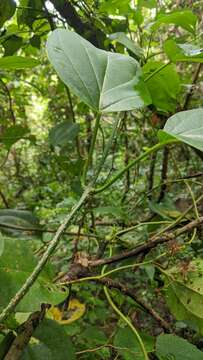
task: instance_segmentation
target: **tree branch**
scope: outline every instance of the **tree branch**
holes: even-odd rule
[[[149,241],[143,244],[136,247],[136,248],[117,255],[115,255],[109,258],[100,259],[92,260],[89,261],[89,266],[92,267],[97,266],[114,263],[122,260],[130,258],[136,256],[141,253],[144,252],[148,251],[154,248],[158,245],[174,239],[179,236],[187,232],[189,232],[196,227],[203,223],[203,215],[202,217],[189,223],[183,227],[173,232],[169,232],[164,234],[161,236],[156,236],[152,237]]]
[[[22,353],[29,342],[33,334],[33,333],[40,323],[44,318],[46,311],[47,306],[46,305],[42,305],[41,311],[37,311],[30,315],[26,321],[22,324],[20,326],[17,331],[17,335],[11,345],[9,349],[9,350],[4,358],[4,360],[17,360],[21,359]]]

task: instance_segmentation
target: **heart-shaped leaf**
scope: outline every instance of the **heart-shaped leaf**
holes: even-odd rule
[[[72,91],[76,95],[84,101],[88,105],[95,110],[101,112],[108,112],[132,110],[148,104],[151,102],[150,96],[146,87],[141,77],[141,70],[137,61],[131,57],[98,49],[86,40],[74,32],[63,29],[57,29],[48,37],[47,45],[48,57],[61,79]]]
[[[183,142],[203,151],[203,108],[198,108],[200,109],[196,109],[185,111],[179,112],[169,118],[166,123],[164,128],[164,132],[174,137]]]

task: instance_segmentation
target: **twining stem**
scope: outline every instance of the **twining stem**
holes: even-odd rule
[[[149,359],[143,342],[139,334],[139,333],[128,318],[120,311],[113,301],[108,290],[106,286],[104,286],[104,292],[109,303],[113,309],[119,316],[130,328],[133,332],[137,339],[141,349],[144,356],[144,359],[147,360]]]
[[[148,360],[148,356],[143,342],[137,330],[133,325],[129,319],[123,314],[113,301],[110,295],[109,291],[105,285],[104,287],[103,287],[106,298],[110,305],[119,317],[128,325],[135,335],[137,339],[139,344],[145,360]],[[101,272],[101,275],[103,275],[107,266],[108,265],[104,265]],[[110,256],[112,256],[112,247],[110,247]]]
[[[150,148],[139,156],[125,167],[116,174],[118,175],[116,175],[105,184],[99,188],[94,190],[95,195],[96,194],[102,192],[112,185],[114,183],[123,176],[123,174],[136,164],[141,161],[148,157],[150,154],[160,149],[169,144],[177,143],[180,141],[176,139],[169,139],[169,140],[162,143],[159,143]]]
[[[101,115],[99,112],[96,117],[96,120],[94,129],[89,151],[87,160],[84,167],[83,177],[83,181],[85,184],[87,172],[89,168],[89,167],[92,163],[92,159],[95,146],[96,140],[97,135],[99,127]]]

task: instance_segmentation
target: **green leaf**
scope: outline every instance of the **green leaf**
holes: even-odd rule
[[[8,56],[0,58],[0,70],[15,70],[19,69],[32,68],[38,65],[39,65],[39,61],[35,59],[31,58],[28,58],[20,56]]]
[[[178,44],[173,40],[171,39],[164,42],[164,50],[170,60],[174,62],[194,62],[203,63],[203,49],[190,44]]]
[[[30,132],[29,128],[20,126],[21,125],[15,125],[6,129],[0,136],[0,142],[4,144],[8,150],[14,143],[25,137],[25,135],[29,134]]]
[[[105,112],[132,110],[143,106],[150,103],[150,97],[146,87],[141,78],[141,70],[139,65],[136,60],[128,56],[109,52],[98,49],[86,40],[74,32],[62,29],[57,29],[48,37],[47,45],[48,57],[61,79],[79,98],[96,111]]]
[[[138,7],[145,7],[150,9],[155,8],[156,8],[157,4],[157,1],[155,0],[138,0]]]
[[[126,328],[119,328],[119,329],[114,338],[114,346],[118,348],[118,352],[122,358],[122,359],[127,360],[143,360],[144,358],[143,354],[140,348],[140,346],[134,334],[130,328],[128,327],[124,327]],[[141,334],[141,336],[147,351],[150,352],[154,350],[154,341],[153,337],[145,334]]]
[[[37,264],[37,260],[33,254],[31,248],[31,242],[30,242],[8,238],[4,238],[4,251],[0,259],[0,286],[3,291],[1,292],[0,303],[0,308],[4,308],[24,283]],[[53,269],[48,265],[43,271],[29,291],[22,300],[17,307],[17,311],[22,312],[32,312],[40,309],[41,303],[47,303],[56,304],[60,302],[64,299],[65,293],[58,290],[52,283],[52,279],[54,275]]]
[[[122,32],[118,32],[110,35],[109,38],[110,40],[119,42],[121,44],[133,53],[138,59],[143,58],[143,50],[133,41],[124,33]]]
[[[164,127],[164,131],[168,134],[189,145],[203,151],[203,107],[198,109],[188,110],[177,113],[169,118],[166,123]]]
[[[10,56],[14,54],[22,45],[23,41],[22,37],[17,36],[14,34],[10,36],[9,36],[2,44],[4,48],[5,52],[4,51],[4,56]]]
[[[4,249],[4,238],[2,234],[0,232],[0,257],[3,253]]]
[[[174,291],[171,287],[167,287],[165,292],[165,296],[167,304],[171,312],[175,318],[177,320],[182,322],[183,321],[188,325],[186,326],[190,328],[194,331],[199,332],[202,336],[203,334],[203,320],[200,316],[196,316],[190,312],[182,305],[181,301],[176,295]]]
[[[197,16],[190,10],[177,10],[170,13],[166,13],[162,14],[159,15],[157,20],[152,24],[151,29],[151,30],[156,31],[161,25],[166,24],[173,24],[177,26],[179,26],[191,33],[194,34],[197,21]]]
[[[16,4],[14,0],[1,0],[0,5],[0,28],[2,27],[6,20],[8,20],[14,15],[16,8]]]
[[[50,360],[75,360],[74,349],[71,341],[69,337],[66,333],[62,326],[61,326],[54,321],[46,319],[44,319],[34,332],[33,337],[39,340],[40,342],[39,344],[30,346],[24,352],[22,356],[22,360],[45,360],[43,359]]]
[[[30,344],[27,346],[26,347],[21,357],[21,360],[54,360],[52,355],[51,350],[45,345],[40,343],[38,344]]]
[[[40,49],[41,41],[41,37],[38,35],[34,35],[30,40],[30,44],[34,47]]]
[[[169,359],[169,358],[177,360],[203,360],[203,352],[200,351],[197,347],[190,343],[186,340],[177,336],[168,334],[163,334],[158,336],[156,344],[156,352],[157,356],[161,359]]]
[[[40,227],[38,218],[32,214],[32,212],[24,210],[10,209],[0,209],[0,223],[0,228],[2,232],[4,232],[15,235],[15,237],[18,233],[18,230],[8,229],[5,227],[1,226],[2,225],[16,225],[24,228],[30,229],[28,228],[36,229],[36,233],[39,227]],[[20,233],[22,237],[22,230]]]
[[[68,142],[73,141],[74,141],[78,133],[80,128],[78,124],[73,123],[65,121],[57,125],[53,128],[51,129],[49,133],[49,137],[50,143],[54,146],[64,146],[68,144]]]
[[[180,81],[175,67],[173,64],[169,64],[164,68],[159,71],[150,79],[146,82],[151,96],[153,105],[155,106],[158,111],[165,112],[174,112],[177,105],[177,97],[181,89],[180,85]],[[164,64],[160,62],[150,61],[143,67],[144,75],[145,79],[164,65]]]
[[[170,140],[174,139],[174,136],[170,135],[164,131],[162,130],[158,130],[158,138],[161,143],[165,143],[169,141]]]
[[[89,327],[88,325],[84,331],[83,331],[82,335],[82,339],[83,339],[85,343],[87,343],[92,347],[93,347],[105,344],[107,340],[107,338],[104,332],[100,330],[97,326],[93,326],[89,325]]]
[[[196,259],[189,264],[188,269],[186,273],[181,272],[181,266],[176,266],[164,273],[166,276],[165,281],[166,289],[165,293],[167,302],[170,309],[173,314],[177,320],[188,320],[192,323],[195,324],[201,334],[203,333],[203,311],[200,305],[203,301],[203,259]]]
[[[120,14],[121,15],[126,15],[129,13],[130,9],[130,0],[107,0],[102,2],[99,9],[101,13],[105,12],[109,14],[116,15]]]
[[[13,332],[11,331],[7,333],[4,337],[0,339],[1,340],[0,345],[0,358],[1,360],[4,359],[11,345],[15,338],[15,336]]]

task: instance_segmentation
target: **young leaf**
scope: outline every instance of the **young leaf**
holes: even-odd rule
[[[50,61],[64,83],[82,100],[93,109],[99,112],[109,112],[131,110],[138,108],[150,103],[150,97],[146,87],[141,78],[141,70],[139,65],[136,60],[128,56],[109,52],[98,49],[86,40],[74,32],[62,29],[57,29],[48,37],[47,46],[48,56]]]
[[[198,109],[188,110],[177,113],[168,119],[165,125],[164,130],[166,133],[191,146],[203,151],[203,107]]]
[[[174,335],[164,334],[158,336],[156,344],[156,352],[157,356],[161,359],[167,359],[169,358],[179,360],[202,360],[203,358],[203,352],[200,351],[197,347],[190,343],[186,340]]]
[[[20,56],[8,56],[0,58],[0,70],[15,70],[19,69],[32,68],[38,65],[39,65],[39,61],[35,59],[31,58],[28,58]]]

